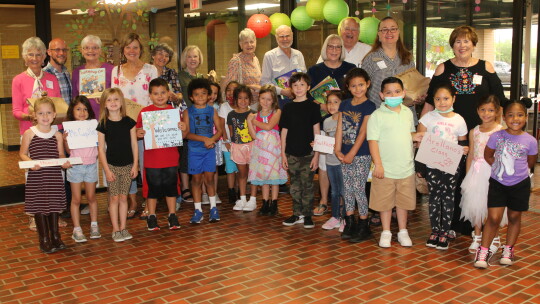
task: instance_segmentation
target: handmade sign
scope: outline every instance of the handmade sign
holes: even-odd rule
[[[73,157],[71,158],[65,158],[51,159],[41,160],[23,161],[19,161],[19,168],[22,169],[27,169],[32,168],[37,164],[41,167],[61,166],[68,161],[69,161],[71,165],[82,164],[82,159],[79,157]]]
[[[315,135],[313,150],[319,152],[329,154],[333,154],[334,152],[335,139],[336,138],[322,135]]]
[[[105,68],[97,68],[95,69],[84,69],[80,70],[79,75],[80,79],[79,82],[79,86],[80,94],[85,96],[89,98],[99,98],[106,87]]]
[[[450,174],[455,174],[461,158],[463,154],[463,147],[428,133],[426,133],[423,138],[415,159],[431,168],[435,168]]]
[[[143,128],[146,132],[144,138],[145,150],[182,146],[182,133],[177,124],[180,122],[180,115],[178,109],[172,109],[168,110],[142,112],[142,118]]]
[[[67,140],[70,149],[77,149],[81,148],[94,147],[98,145],[98,136],[96,128],[98,124],[97,120],[93,119],[92,120],[78,121],[73,121],[63,122],[64,132],[68,133]]]

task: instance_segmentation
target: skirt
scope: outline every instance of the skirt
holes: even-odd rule
[[[287,183],[287,173],[283,168],[281,162],[281,145],[279,133],[275,130],[271,130],[269,131],[261,131],[257,133],[256,138],[252,146],[251,159],[249,169],[248,181],[255,185],[279,185]]]

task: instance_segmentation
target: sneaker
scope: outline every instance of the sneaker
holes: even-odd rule
[[[303,224],[304,222],[304,216],[299,216],[293,215],[281,223],[284,225],[287,226],[292,226],[296,224]]]
[[[90,239],[96,239],[101,238],[101,236],[100,231],[98,226],[91,226],[90,229]]]
[[[448,250],[449,246],[449,239],[448,234],[444,234],[444,235],[439,236],[438,241],[436,247],[436,249],[441,250]]]
[[[331,230],[335,228],[339,228],[341,225],[340,220],[336,219],[335,217],[331,217],[330,219],[325,222],[325,224],[323,224],[322,229],[327,230]]]
[[[217,193],[215,193],[216,204],[221,204],[222,202],[219,197]]]
[[[379,246],[383,248],[389,248],[391,247],[391,243],[392,233],[389,231],[383,231],[381,234],[380,240],[379,242]]]
[[[155,214],[151,215],[149,215],[147,219],[147,225],[148,231],[156,231],[160,230],[160,227],[158,225],[157,218]]]
[[[181,226],[180,225],[177,218],[176,214],[172,213],[168,215],[168,222],[169,230],[175,230],[180,229]]]
[[[122,236],[124,240],[128,240],[133,238],[133,236],[129,233],[127,229],[124,229],[120,231],[121,235]]]
[[[82,231],[83,230],[75,230],[72,235],[72,239],[76,242],[78,243],[87,242],[87,240]]]
[[[448,232],[448,236],[447,236],[449,240],[453,241],[457,237],[457,233],[453,230],[449,230]]]
[[[489,248],[491,253],[494,254],[498,251],[501,246],[500,236],[498,234],[492,241]]]
[[[426,245],[427,247],[436,248],[438,243],[438,234],[432,232],[426,243]]]
[[[397,235],[397,239],[401,246],[406,247],[411,247],[412,245],[412,241],[409,236],[408,233],[407,229],[403,229],[399,231]]]
[[[514,257],[514,247],[507,246],[503,246],[503,250],[499,263],[502,265],[509,265],[507,266],[513,265]]]
[[[90,212],[89,205],[86,205],[81,211],[80,209],[80,214],[83,215],[88,215]]]
[[[249,201],[246,202],[243,206],[243,211],[250,212],[256,209],[257,208],[257,204],[256,199],[255,197],[251,197]]]
[[[238,211],[242,211],[244,207],[245,203],[246,204],[248,203],[244,200],[241,199],[237,200],[234,207],[233,206],[233,210]]]
[[[214,222],[220,221],[220,219],[217,207],[213,207],[212,209],[211,207],[209,218],[209,222],[213,223]]]
[[[479,235],[475,235],[474,231],[473,230],[471,237],[472,235],[472,242],[468,249],[470,253],[476,253],[477,249],[480,247],[482,238],[482,234],[480,233]]]
[[[344,219],[340,219],[340,223],[338,231],[341,233],[344,231],[345,227],[345,223]]]
[[[304,219],[304,228],[314,228],[315,226],[314,224],[311,216],[305,216]]]
[[[482,268],[484,269],[488,267],[489,265],[489,260],[491,256],[491,252],[486,248],[487,249],[482,249],[482,247],[479,247],[476,253],[474,265],[474,267],[478,268]]]
[[[112,233],[112,237],[113,241],[118,242],[123,242],[124,240],[124,239],[121,232],[119,231],[117,231]]]
[[[201,210],[195,209],[194,213],[191,219],[190,218],[190,223],[194,224],[198,224],[202,221],[203,217],[203,214]]]
[[[203,193],[202,196],[202,204],[205,205],[210,204],[209,197],[207,193]]]

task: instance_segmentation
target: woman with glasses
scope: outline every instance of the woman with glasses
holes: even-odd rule
[[[101,62],[102,46],[101,40],[98,36],[88,35],[81,40],[81,52],[86,62],[84,65],[74,68],[72,75],[72,93],[74,98],[80,94],[80,71],[86,69],[92,69],[105,68],[105,88],[100,87],[92,88],[101,91],[111,87],[111,76],[114,66],[107,62]],[[99,119],[100,107],[99,102],[99,98],[90,98],[90,103],[96,119]]]
[[[187,108],[185,103],[182,99],[183,96],[178,75],[175,69],[167,67],[174,55],[174,51],[168,44],[164,43],[160,43],[151,50],[151,63],[156,67],[159,77],[163,79],[168,83],[170,88],[169,93],[169,101],[175,108],[179,108],[181,112]]]

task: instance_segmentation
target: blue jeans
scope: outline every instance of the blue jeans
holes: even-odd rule
[[[340,199],[343,194],[343,177],[342,172],[341,165],[332,166],[327,164],[327,172],[331,187],[331,207],[332,217],[339,219],[345,215],[344,205],[340,213]]]

